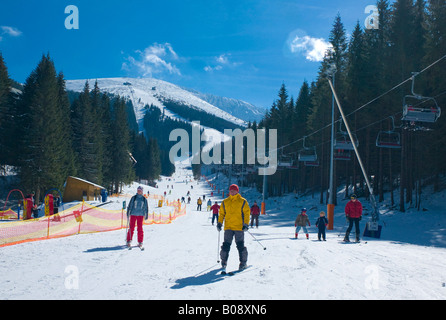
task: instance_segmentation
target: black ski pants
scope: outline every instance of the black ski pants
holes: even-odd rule
[[[230,248],[234,237],[235,241],[239,254],[239,258],[240,262],[246,264],[248,256],[248,252],[246,247],[244,245],[244,231],[224,230],[224,239],[220,254],[221,260],[226,263],[228,259],[229,255]]]
[[[349,222],[349,225],[346,232],[345,238],[349,239],[349,235],[353,227],[353,224],[355,224],[355,227],[356,239],[359,239],[360,237],[360,231],[359,224],[360,218],[348,218]]]

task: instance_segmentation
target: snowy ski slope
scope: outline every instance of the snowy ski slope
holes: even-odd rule
[[[218,233],[211,223],[209,211],[196,211],[196,199],[204,194],[208,200],[211,190],[205,181],[185,184],[185,179],[190,179],[191,173],[184,164],[177,164],[177,171],[170,182],[166,176],[158,183],[159,189],[145,187],[145,191],[161,194],[166,190],[172,190],[171,200],[181,198],[190,190],[192,201],[187,207],[187,215],[178,219],[169,225],[145,225],[145,251],[123,249],[125,235],[123,230],[41,241],[0,248],[0,299],[184,299],[188,300],[255,299],[265,300],[280,299],[446,299],[444,267],[446,263],[446,217],[440,209],[444,194],[428,204],[433,211],[398,213],[389,210],[381,216],[386,225],[381,239],[364,238],[360,244],[345,244],[341,242],[345,224],[343,213],[344,200],[335,209],[335,230],[327,232],[327,242],[318,242],[314,224],[320,210],[325,210],[311,196],[295,200],[294,195],[268,199],[267,204],[267,216],[261,216],[259,229],[250,229],[251,234],[268,249],[264,250],[247,232],[244,239],[249,253],[248,263],[252,267],[232,277],[223,277],[218,273],[217,255]],[[309,241],[303,238],[294,239],[294,219],[302,206],[307,207],[311,223]],[[250,203],[261,200],[261,195],[253,189],[241,188],[242,193]],[[238,269],[238,252],[233,243],[227,270]],[[120,209],[125,197],[114,199],[108,208]],[[225,180],[214,181],[221,188],[227,189],[229,182]],[[128,193],[135,194],[137,183],[125,188]],[[213,201],[221,201],[220,197],[212,197]],[[364,226],[366,217],[361,223],[361,230]]]

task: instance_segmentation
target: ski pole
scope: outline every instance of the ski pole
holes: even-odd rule
[[[129,220],[129,216],[127,216],[126,232],[125,233],[125,243],[127,243],[128,234],[129,222],[130,218]]]
[[[348,223],[349,223],[347,219],[346,218],[346,223],[344,225],[341,229],[340,234],[339,232],[338,237],[340,237],[345,231]]]
[[[259,240],[254,237],[255,236],[248,231],[250,230],[247,230],[247,231],[259,245],[262,246],[263,250],[266,250],[266,247],[263,246]]]
[[[219,256],[220,239],[220,233],[222,232],[218,231],[218,239],[217,254],[217,263],[220,263]]]

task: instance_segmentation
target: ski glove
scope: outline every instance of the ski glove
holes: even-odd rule
[[[222,224],[221,223],[217,223],[217,230],[220,232],[222,229]]]
[[[246,231],[250,228],[249,227],[247,224],[243,224],[242,231]]]

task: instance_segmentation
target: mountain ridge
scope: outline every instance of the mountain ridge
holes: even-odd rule
[[[117,77],[115,78],[81,79],[75,80],[66,80],[66,89],[77,92],[82,92],[86,81],[93,83],[97,81],[101,91],[120,96],[132,101],[135,115],[140,131],[143,132],[143,120],[146,110],[145,105],[153,105],[159,108],[164,112],[166,116],[187,121],[171,111],[163,104],[163,100],[173,100],[185,104],[191,108],[203,111],[243,127],[247,126],[247,121],[231,114],[231,109],[241,109],[243,107],[256,108],[253,105],[234,99],[221,97],[219,105],[221,106],[223,101],[230,101],[229,105],[224,110],[205,100],[212,100],[212,95],[206,94],[202,94],[197,91],[192,91],[165,81],[153,78],[139,78]],[[249,110],[244,113],[249,115]],[[214,99],[218,100],[216,95]],[[238,108],[236,106],[239,101]],[[256,112],[250,111],[254,114]]]

